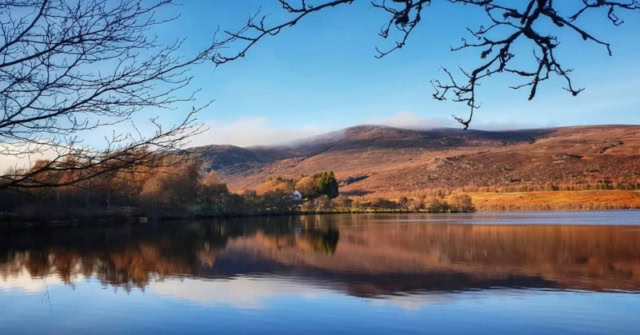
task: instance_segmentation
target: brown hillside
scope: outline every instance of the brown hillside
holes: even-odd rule
[[[215,169],[220,177],[234,191],[251,189],[272,175],[292,178],[325,170],[333,170],[342,184],[341,192],[366,193],[384,191],[407,191],[431,188],[492,187],[504,187],[558,185],[627,185],[640,183],[640,126],[593,126],[507,131],[465,131],[457,129],[411,130],[379,126],[358,126],[320,136],[288,146],[239,148],[232,146],[210,146],[214,149],[208,156],[207,167]]]

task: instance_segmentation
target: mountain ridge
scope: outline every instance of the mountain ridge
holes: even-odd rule
[[[568,184],[574,185],[640,183],[640,125],[597,125],[497,131],[442,128],[419,130],[373,125],[360,125],[311,137],[283,145],[241,147],[229,145],[213,145],[195,148],[208,151],[204,158],[205,167],[216,171],[221,179],[234,191],[253,189],[268,177],[277,176],[292,178],[327,170],[334,171],[345,192],[367,193],[390,191],[409,191],[430,188],[492,187],[521,185]]]

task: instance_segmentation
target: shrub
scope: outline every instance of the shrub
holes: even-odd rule
[[[337,197],[332,201],[338,206],[344,209],[349,209],[351,208],[353,204],[353,200],[345,196],[341,195]]]
[[[470,196],[465,194],[452,195],[449,202],[450,206],[450,210],[454,212],[468,212],[476,210],[473,205],[472,200]]]
[[[427,210],[432,213],[437,213],[446,212],[449,210],[449,206],[447,202],[438,197],[432,197],[425,199],[424,205]]]

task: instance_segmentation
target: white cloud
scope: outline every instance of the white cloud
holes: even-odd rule
[[[191,147],[215,144],[230,144],[240,146],[269,145],[283,144],[324,133],[330,130],[312,126],[305,126],[294,128],[279,128],[271,126],[266,118],[245,118],[226,123],[215,121],[205,121],[204,125],[208,130],[190,139],[187,146]],[[52,158],[56,156],[52,150],[46,150],[42,153],[37,154],[9,155],[5,153],[22,149],[10,144],[0,144],[0,175],[10,168],[27,168],[40,159]],[[90,139],[99,147],[101,144],[98,140],[108,132],[104,129],[99,132],[95,132]],[[152,129],[142,124],[141,129],[145,134],[152,133]]]
[[[401,112],[386,118],[372,118],[367,121],[368,124],[382,125],[400,128],[420,130],[424,130],[440,128],[461,128],[461,125],[452,118],[437,117],[437,118],[417,116],[414,112]],[[470,129],[483,130],[503,130],[526,129],[546,127],[550,127],[550,124],[544,124],[524,123],[505,121],[493,121],[485,122],[478,120],[471,123]]]
[[[455,120],[444,118],[426,118],[418,116],[412,112],[401,112],[387,118],[371,118],[366,123],[370,124],[383,125],[393,127],[411,129],[431,129],[447,127],[455,127],[456,125]]]
[[[512,130],[525,129],[530,129],[545,128],[554,127],[555,125],[551,123],[524,123],[520,122],[500,121],[493,121],[485,122],[480,121],[476,122],[471,122],[470,129],[484,130],[493,131]]]
[[[227,123],[212,121],[205,122],[205,126],[209,129],[205,132],[191,139],[189,146],[199,146],[213,144],[230,144],[240,146],[267,145],[283,144],[300,139],[317,135],[326,132],[327,130],[312,126],[305,126],[294,128],[279,128],[271,126],[266,118],[246,118]]]
[[[230,122],[206,121],[205,125],[209,130],[190,139],[188,146],[193,147],[214,144],[229,144],[238,146],[273,145],[290,143],[329,132],[335,130],[311,126],[284,128],[273,127],[266,118],[244,118]],[[386,118],[373,117],[367,120],[362,124],[382,125],[400,128],[420,130],[440,128],[462,128],[453,118],[437,117],[422,117],[412,112],[401,112]],[[495,121],[487,122],[476,121],[471,125],[472,129],[487,130],[504,130],[549,127],[550,125]],[[344,125],[345,129],[350,125]]]
[[[4,144],[0,143],[0,175],[6,172],[9,168],[22,169],[29,167],[38,160],[45,159],[50,159],[56,156],[54,152],[47,148],[42,148],[41,152],[29,154],[21,154],[17,155],[13,153],[22,151],[26,152],[31,149],[27,146],[18,146],[11,144]]]
[[[293,143],[298,140],[309,138],[335,130],[316,126],[283,127],[275,127],[265,118],[254,117],[256,118],[244,118],[229,122],[221,122],[213,120],[205,121],[204,124],[206,131],[189,139],[188,147],[192,147],[216,144],[229,144],[239,146],[264,146]],[[420,130],[440,128],[462,128],[457,122],[449,117],[422,117],[413,112],[400,112],[385,118],[375,117],[366,120],[363,124],[385,125],[393,127]],[[54,157],[53,152],[46,152],[42,154],[13,156],[9,155],[2,155],[3,149],[9,148],[10,144],[0,144],[0,174],[12,167],[22,168],[27,167],[37,160]],[[495,121],[485,122],[478,120],[472,123],[471,128],[482,130],[500,130],[551,127],[551,124],[539,124]],[[94,134],[94,140],[102,135]],[[346,124],[343,128],[350,126]]]

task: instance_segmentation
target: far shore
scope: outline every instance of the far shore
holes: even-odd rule
[[[502,212],[539,212],[543,211],[554,212],[620,210],[640,210],[640,191],[628,191],[608,190],[606,191],[560,191],[499,193],[495,192],[473,192],[467,193],[473,199],[474,209],[462,212],[435,212],[427,210],[389,209],[373,209],[337,208],[329,210],[313,211],[296,210],[288,212],[280,212],[253,214],[238,214],[208,215],[188,213],[167,213],[159,215],[150,215],[141,209],[128,207],[109,209],[68,209],[63,213],[45,215],[41,213],[34,213],[28,215],[13,213],[0,213],[0,233],[45,229],[51,229],[75,227],[105,227],[181,220],[243,217],[294,216],[301,215],[369,214],[449,214],[477,212],[481,213]]]

